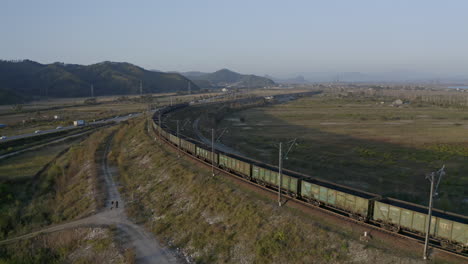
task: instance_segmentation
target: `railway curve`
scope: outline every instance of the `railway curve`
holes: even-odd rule
[[[271,193],[278,193],[278,186],[273,186],[257,180],[252,175],[246,175],[241,169],[237,171],[231,167],[222,164],[221,158],[215,158],[215,156],[227,154],[222,150],[215,148],[213,154],[199,153],[198,148],[211,150],[210,146],[205,142],[201,142],[175,133],[163,124],[159,118],[170,112],[176,111],[190,106],[190,104],[180,104],[159,109],[153,116],[152,128],[156,138],[178,151],[182,152],[192,159],[206,166],[212,167],[217,171],[235,178],[238,180]],[[417,243],[424,243],[422,235],[399,227],[396,229],[394,225],[390,225],[359,216],[332,206],[322,202],[306,198],[286,190],[283,194],[288,200],[288,202],[318,210],[324,213],[364,227],[374,231],[384,233],[391,236],[416,242]],[[449,248],[438,237],[431,237],[430,244],[435,251],[441,252],[461,258],[468,261],[468,244],[453,247],[449,242]],[[228,154],[256,164],[262,163],[245,157],[232,154]],[[312,177],[307,175],[297,173],[284,169],[284,173],[307,177]],[[468,223],[468,217],[457,215],[465,225]],[[272,165],[262,164],[269,168],[276,168]],[[190,144],[195,145],[190,148]],[[383,197],[378,196],[380,200]]]

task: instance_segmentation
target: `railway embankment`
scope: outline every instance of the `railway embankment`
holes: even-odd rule
[[[89,136],[84,142],[74,145],[67,151],[56,158],[31,178],[17,180],[10,177],[6,180],[0,177],[0,240],[13,238],[26,234],[26,238],[13,241],[0,245],[0,263],[58,263],[69,262],[88,263],[92,262],[103,263],[122,263],[131,258],[125,257],[114,241],[115,232],[111,229],[107,229],[99,227],[85,227],[63,230],[53,233],[43,232],[37,233],[33,231],[56,225],[60,223],[66,223],[93,214],[103,206],[103,192],[100,186],[97,166],[95,162],[98,158],[97,154],[102,142],[108,135],[108,131],[101,130]]]
[[[145,122],[140,119],[122,125],[114,138],[111,159],[119,166],[121,191],[127,201],[126,207],[130,215],[138,222],[143,224],[164,243],[181,251],[189,261],[205,263],[394,263],[423,263],[418,253],[385,244],[386,242],[375,239],[365,243],[359,240],[360,234],[349,228],[343,228],[340,223],[321,218],[287,206],[278,208],[276,202],[262,192],[232,179],[221,174],[212,177],[210,170],[184,157],[179,158],[173,150],[155,140],[155,135],[145,126]]]

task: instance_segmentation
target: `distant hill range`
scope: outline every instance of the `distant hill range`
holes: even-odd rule
[[[302,75],[299,75],[293,78],[283,79],[272,77],[274,76],[265,75],[265,78],[268,78],[272,80],[277,83],[286,84],[305,84],[310,83],[309,81],[305,79]]]
[[[464,84],[468,82],[468,76],[461,74],[439,74],[427,72],[408,71],[400,70],[401,71],[378,72],[303,72],[297,73],[297,76],[293,78],[288,78],[282,79],[273,77],[266,75],[265,77],[269,78],[278,83],[293,84],[320,83],[320,82],[331,83],[339,82],[354,83],[378,83],[382,82],[393,83],[427,83]]]
[[[190,72],[181,73],[181,74],[195,82],[200,88],[218,88],[227,87],[242,88],[249,87],[254,88],[259,87],[272,86],[276,85],[275,82],[268,78],[254,75],[248,75],[242,74],[225,69],[222,69],[212,73],[206,73],[194,71]]]
[[[200,89],[196,84],[180,74],[150,71],[129,63],[111,62],[103,62],[86,66],[84,65],[57,63],[49,64],[42,64],[29,60],[21,61],[0,61],[0,104],[8,104],[21,103],[37,97],[91,97],[91,85],[93,85],[95,96],[110,95],[127,95],[140,93],[140,81],[142,85],[143,93],[152,93],[186,91],[190,81],[192,92]]]

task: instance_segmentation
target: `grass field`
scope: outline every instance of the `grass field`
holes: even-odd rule
[[[140,112],[147,109],[147,104],[128,102],[126,103],[109,103],[94,105],[84,105],[59,109],[41,111],[37,112],[15,113],[8,115],[0,116],[0,122],[9,125],[9,127],[3,128],[0,129],[0,134],[8,136],[19,134],[30,133],[39,130],[53,129],[59,126],[67,126],[72,124],[74,120],[83,120],[90,121],[117,116],[125,115],[134,112]],[[55,120],[53,116],[58,115],[59,119]],[[22,120],[26,120],[26,122],[23,126]]]
[[[20,155],[10,159],[4,159],[0,165],[1,172],[0,185],[0,239],[11,237],[29,232],[40,227],[88,215],[96,211],[103,203],[102,194],[102,184],[98,183],[96,159],[95,153],[109,133],[109,129],[101,129],[80,142],[72,145],[68,151],[52,162],[48,168],[37,176],[33,177],[46,163],[52,160],[54,156],[67,146],[63,144]]]
[[[48,234],[41,234],[36,237],[19,241],[0,247],[0,263],[82,263],[134,263],[125,257],[124,252],[121,252],[113,240],[115,236],[111,230],[97,227],[93,228],[80,228],[72,230],[66,230]]]
[[[303,172],[310,175],[330,180],[383,195],[423,204],[427,204],[429,183],[425,178],[425,174],[438,169],[445,163],[448,173],[442,180],[439,190],[439,197],[435,202],[436,208],[467,214],[468,210],[468,203],[466,190],[468,185],[468,112],[462,109],[422,105],[414,106],[410,104],[394,107],[388,102],[382,102],[366,98],[332,98],[322,95],[269,107],[255,108],[231,114],[225,117],[217,128],[228,127],[228,132],[221,138],[224,143],[237,149],[251,157],[274,164],[278,162],[278,142],[286,142],[297,137],[298,145],[293,147],[284,163],[285,168]]]
[[[68,141],[65,143],[56,144],[45,147],[35,151],[29,151],[6,159],[0,160],[0,180],[9,180],[14,179],[29,178],[34,176],[38,171],[55,157],[59,153],[67,148],[73,144],[77,142],[77,140],[72,141]]]
[[[46,101],[40,101],[22,105],[22,111],[17,112],[13,110],[12,106],[0,106],[0,124],[5,124],[9,127],[0,128],[0,136],[10,136],[14,135],[34,132],[36,130],[54,129],[58,126],[67,126],[72,124],[74,120],[83,120],[90,121],[109,118],[147,110],[149,103],[156,107],[172,103],[177,103],[185,101],[189,101],[203,97],[217,95],[216,93],[197,94],[189,95],[179,95],[168,93],[163,94],[145,95],[143,100],[140,96],[126,96],[98,97],[96,101],[100,104],[84,104],[85,98],[54,99]],[[53,119],[56,114],[59,119]]]

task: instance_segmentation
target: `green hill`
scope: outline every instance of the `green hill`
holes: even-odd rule
[[[149,71],[129,63],[109,62],[104,62],[86,66],[82,65],[58,63],[48,64],[42,64],[28,60],[22,61],[0,61],[0,94],[8,94],[8,99],[3,98],[0,102],[1,104],[12,103],[18,103],[33,97],[85,97],[90,96],[90,89],[91,83],[94,87],[94,96],[109,95],[116,95],[137,94],[140,90],[140,81],[143,86],[143,93],[152,93],[185,91],[190,81],[192,91],[200,90],[197,85],[185,77],[177,73],[166,73]]]
[[[191,72],[183,73],[183,75],[192,80],[197,81],[201,84],[201,81],[209,82],[210,85],[220,87],[228,86],[235,87],[260,87],[271,86],[275,85],[275,82],[267,78],[254,75],[246,75],[231,71],[227,69],[222,69],[213,73],[207,73]]]
[[[8,89],[4,89],[0,88],[0,105],[3,104],[18,103],[22,103],[29,100],[27,99],[29,98],[22,97],[24,96],[19,95],[12,91]]]

